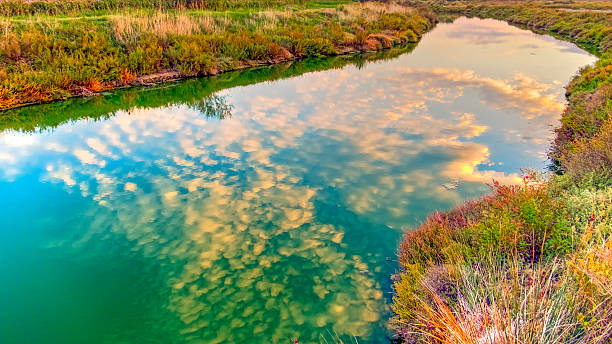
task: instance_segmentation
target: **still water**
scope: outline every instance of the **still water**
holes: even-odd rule
[[[567,43],[512,27],[498,21],[460,18],[451,24],[439,24],[413,51],[373,61],[365,57],[313,60],[180,83],[155,89],[125,91],[86,100],[76,100],[20,110],[23,115],[3,120],[0,138],[0,343],[291,343],[318,343],[337,335],[358,337],[360,343],[386,343],[390,296],[390,276],[396,268],[393,260],[401,233],[424,219],[431,210],[447,208],[487,191],[489,181],[516,182],[522,167],[544,168],[546,149],[564,104],[564,86],[579,67],[594,62],[594,57]]]

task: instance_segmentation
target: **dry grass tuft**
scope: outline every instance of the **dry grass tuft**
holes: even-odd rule
[[[153,15],[118,15],[110,17],[112,29],[117,40],[122,43],[127,43],[138,37],[144,33],[154,33],[159,36],[178,35],[189,35],[201,33],[207,33],[222,34],[225,32],[224,28],[216,23],[214,18],[210,16],[191,16],[179,13],[158,12]]]
[[[417,334],[434,342],[460,344],[498,344],[535,343],[539,344],[558,343],[605,343],[606,338],[612,327],[603,304],[595,305],[591,319],[590,329],[597,329],[587,334],[588,329],[581,329],[580,318],[580,311],[587,301],[574,298],[575,287],[573,276],[563,271],[563,263],[557,260],[544,264],[540,264],[530,268],[516,262],[504,263],[492,261],[477,265],[464,265],[459,270],[458,289],[461,291],[455,303],[451,305],[430,285],[424,283],[423,288],[428,292],[427,297],[420,300],[421,310],[418,314],[415,327]]]

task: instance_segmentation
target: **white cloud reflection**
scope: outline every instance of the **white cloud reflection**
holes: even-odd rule
[[[508,183],[518,180],[518,169],[531,163],[541,166],[549,130],[563,106],[562,86],[543,76],[515,73],[502,77],[483,74],[476,65],[471,69],[419,65],[419,52],[380,64],[314,73],[286,80],[231,89],[223,93],[234,106],[231,120],[209,120],[193,109],[182,106],[121,112],[102,122],[78,122],[57,128],[54,132],[35,135],[0,133],[0,177],[11,180],[33,168],[42,180],[65,184],[66,188],[96,202],[87,215],[97,220],[77,237],[58,241],[57,246],[104,248],[104,240],[119,237],[131,243],[132,249],[162,267],[167,297],[166,309],[177,316],[181,326],[168,328],[189,343],[281,343],[299,337],[301,343],[318,342],[318,335],[330,327],[339,334],[367,337],[380,329],[381,317],[387,307],[384,296],[384,256],[392,256],[399,232],[390,231],[422,219],[433,207],[447,207],[482,191],[482,183],[497,179]],[[517,35],[515,29],[488,31],[491,22],[472,20],[468,32],[458,32],[443,39],[450,40],[478,37],[475,44]],[[440,185],[456,178],[460,181],[459,191],[447,191]],[[384,238],[384,247],[370,248],[371,236]],[[537,36],[521,39],[539,44]],[[438,39],[433,33],[423,41]]]

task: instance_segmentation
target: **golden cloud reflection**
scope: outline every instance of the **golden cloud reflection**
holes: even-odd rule
[[[446,66],[432,68],[419,59],[432,53],[418,48],[413,55],[359,69],[353,67],[308,74],[291,79],[227,90],[222,94],[233,107],[231,118],[221,121],[206,117],[197,109],[180,106],[121,112],[105,121],[72,123],[40,135],[2,133],[0,142],[9,142],[0,149],[0,178],[13,180],[33,166],[41,165],[40,181],[57,183],[95,203],[86,215],[97,220],[73,237],[55,241],[57,246],[104,253],[113,240],[128,241],[132,250],[161,268],[166,302],[162,307],[178,319],[158,324],[186,343],[282,343],[298,337],[301,343],[318,343],[320,334],[330,329],[339,334],[369,338],[385,332],[381,320],[387,310],[388,276],[393,268],[385,264],[385,257],[393,256],[400,230],[421,220],[432,209],[449,207],[463,199],[479,195],[493,178],[509,184],[518,180],[518,167],[542,166],[547,136],[563,105],[563,87],[545,76],[513,73],[502,77],[474,68]],[[486,31],[491,22],[472,19],[469,36],[478,35],[485,41],[501,35]],[[442,37],[433,32],[422,43],[426,48]],[[443,184],[457,179],[458,190],[444,189]],[[501,63],[519,63],[511,56]],[[573,72],[579,65],[569,64],[566,69]]]

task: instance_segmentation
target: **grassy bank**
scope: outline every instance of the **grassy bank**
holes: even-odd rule
[[[44,102],[82,95],[90,95],[109,89],[138,85],[145,85],[197,75],[210,75],[257,65],[273,63],[310,56],[330,56],[349,52],[378,50],[405,43],[417,42],[422,34],[434,24],[434,15],[395,4],[369,3],[363,4],[344,1],[280,1],[276,0],[220,1],[151,0],[131,7],[129,2],[106,0],[101,1],[79,0],[65,2],[48,0],[29,3],[14,1],[0,2],[0,29],[0,110],[31,103]]]
[[[432,214],[422,225],[406,234],[400,248],[399,260],[402,268],[395,281],[394,324],[401,337],[408,343],[609,343],[612,339],[612,191],[612,20],[612,14],[574,12],[550,8],[550,2],[428,2],[437,12],[501,19],[570,40],[596,53],[601,58],[595,65],[582,69],[566,88],[568,103],[549,153],[555,174],[541,175],[526,170],[523,185],[507,186],[493,182],[491,194],[478,200],[467,202],[449,211]],[[577,8],[597,8],[597,3],[570,3]]]
[[[221,99],[213,94],[224,89],[283,79],[318,71],[341,68],[350,65],[361,67],[370,62],[382,61],[395,58],[414,49],[415,44],[408,44],[379,51],[329,57],[317,57],[234,71],[204,78],[194,78],[174,83],[166,83],[155,86],[120,89],[86,98],[72,98],[64,101],[47,103],[29,107],[21,107],[4,111],[0,117],[0,131],[11,130],[21,132],[32,132],[49,130],[68,122],[80,120],[102,120],[110,117],[120,111],[131,111],[136,108],[151,108],[171,106],[185,106],[197,109],[206,116],[212,113],[214,117],[228,117],[228,105],[217,101]]]

